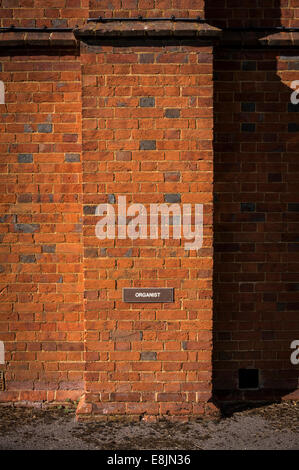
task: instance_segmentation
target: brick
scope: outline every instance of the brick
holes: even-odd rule
[[[295,113],[295,112],[299,112],[299,104],[288,103],[288,112]]]
[[[242,132],[255,132],[256,127],[255,123],[242,123],[241,128]]]
[[[241,211],[244,212],[254,212],[256,209],[256,204],[251,202],[247,202],[249,203],[241,203]]]
[[[140,360],[145,361],[156,361],[157,359],[157,354],[156,352],[148,351],[143,351],[140,356]]]
[[[114,194],[108,194],[108,203],[113,204],[117,203],[116,202],[116,198]]]
[[[27,133],[33,133],[33,128],[28,124],[24,124],[24,132]]]
[[[299,130],[299,124],[295,123],[288,123],[288,132],[298,132]]]
[[[83,213],[86,215],[94,215],[95,213],[96,207],[98,206],[88,205],[83,207]]]
[[[53,128],[52,124],[38,124],[37,129],[39,133],[52,133]]]
[[[66,154],[65,157],[65,161],[68,162],[80,162],[80,154],[75,154],[69,153],[71,154]]]
[[[180,116],[180,109],[173,109],[169,108],[171,109],[166,109],[165,112],[165,117],[168,118],[179,118]]]
[[[242,64],[242,70],[247,71],[255,71],[257,69],[257,65],[256,61],[243,61]]]
[[[33,163],[33,154],[19,154],[18,157],[18,162],[21,163]]]
[[[29,233],[33,233],[40,230],[40,225],[38,224],[29,224],[19,223],[14,225],[14,228],[16,232]]]
[[[255,103],[247,102],[248,103],[245,102],[241,103],[241,111],[244,112],[255,112],[256,108],[256,107]]]
[[[299,212],[299,203],[289,203],[288,206],[288,211],[293,212]]]
[[[120,151],[116,152],[116,160],[119,161],[131,161],[132,159],[132,152],[128,151]]]
[[[167,203],[180,203],[181,201],[181,195],[179,194],[165,194],[164,197],[164,201]]]
[[[144,141],[140,141],[139,148],[141,150],[155,150],[156,148],[156,141],[154,140],[142,140]]]
[[[36,261],[36,256],[34,255],[21,255],[20,258],[20,262],[23,263],[35,263]]]
[[[141,341],[143,336],[141,331],[133,331],[119,330],[115,330],[110,333],[110,338],[115,341]]]
[[[153,97],[141,97],[139,101],[139,106],[142,107],[155,107],[155,98]]]
[[[154,59],[155,57],[153,53],[141,53],[139,56],[139,63],[144,64],[150,64],[154,63]]]
[[[42,252],[45,253],[55,253],[56,249],[56,245],[44,245],[42,248]]]

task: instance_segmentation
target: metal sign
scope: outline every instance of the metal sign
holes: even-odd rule
[[[123,288],[123,301],[133,303],[165,303],[174,301],[174,288]]]

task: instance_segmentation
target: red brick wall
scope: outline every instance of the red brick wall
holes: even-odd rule
[[[84,222],[86,322],[86,380],[87,402],[98,403],[94,411],[100,414],[114,413],[186,414],[203,412],[205,402],[211,395],[212,301],[212,187],[213,164],[212,139],[212,51],[210,47],[194,48],[183,44],[171,46],[159,43],[133,47],[101,46],[96,54],[93,46],[83,52],[83,98]],[[148,210],[150,203],[163,203],[168,192],[180,195],[180,203],[204,203],[204,245],[198,252],[185,250],[180,240],[98,240],[95,235],[95,225],[99,218],[94,215],[96,204],[113,201],[120,195],[127,195],[127,203],[144,203]],[[175,302],[168,304],[131,304],[122,302],[122,287],[156,287],[175,287]],[[143,141],[155,142],[155,150],[142,150]],[[166,118],[166,109],[176,109],[177,118]],[[150,107],[145,107],[141,100],[152,97]]]
[[[238,386],[238,369],[251,367],[260,369],[261,387],[267,389],[297,389],[298,368],[290,363],[290,343],[299,337],[298,310],[299,303],[298,284],[299,263],[298,248],[298,143],[299,115],[290,100],[293,90],[290,86],[292,81],[298,78],[298,57],[290,51],[242,51],[220,50],[215,61],[215,260],[214,276],[215,322],[214,385],[216,389],[236,390]],[[255,396],[263,397],[259,391]]]
[[[297,0],[245,0],[241,1],[233,0],[205,0],[205,17],[209,23],[222,27],[235,27],[258,26],[263,26],[268,27],[284,25],[285,26],[299,26],[299,4]]]
[[[299,5],[298,0],[245,0],[241,2],[234,0],[123,0],[1,0],[1,7],[0,12],[1,26],[9,26],[13,24],[20,26],[43,27],[44,25],[58,27],[74,26],[83,22],[84,18],[101,16],[106,17],[116,16],[132,17],[140,15],[158,17],[174,15],[180,17],[194,17],[198,16],[205,17],[207,21],[221,27],[229,26],[236,27],[249,25],[262,26],[276,26],[282,24],[286,26],[299,26]]]
[[[132,17],[142,15],[146,17],[168,17],[172,15],[182,17],[203,16],[204,10],[204,0],[124,0],[105,0],[101,1],[97,0],[90,0],[89,5],[89,17],[96,17],[100,16],[107,17]]]
[[[9,26],[13,23],[15,26],[38,27],[73,27],[78,24],[82,24],[83,20],[88,17],[88,4],[89,0],[0,0],[0,18],[1,22],[0,26]]]
[[[151,43],[126,42],[122,45],[82,46],[81,56],[67,50],[7,50],[1,57],[0,79],[6,84],[6,104],[1,107],[1,183],[0,340],[5,342],[6,356],[6,392],[0,395],[0,400],[38,400],[81,396],[85,381],[88,402],[99,403],[95,411],[120,413],[198,413],[211,393],[212,276],[214,280],[214,390],[238,391],[238,368],[259,368],[262,389],[297,389],[298,368],[290,364],[290,343],[298,337],[298,238],[297,153],[298,112],[290,105],[291,81],[296,80],[299,60],[294,51],[214,50],[215,143],[213,156],[212,47],[163,42]],[[171,16],[205,15],[206,21],[216,26],[298,26],[299,0],[234,2],[174,0],[168,2],[72,0],[2,0],[0,14],[2,26],[76,26],[89,16]],[[178,242],[116,240],[102,243],[95,237],[95,208],[99,203],[113,202],[121,195],[128,195],[128,202],[163,203],[166,194],[180,195],[180,203],[204,203],[204,247],[197,253],[187,253]],[[123,286],[175,286],[175,304],[153,306],[124,304],[120,298]],[[154,150],[142,150],[141,141],[155,142]],[[81,119],[83,115],[83,166],[81,162]],[[139,100],[150,97],[152,105],[145,107]],[[216,250],[213,274],[212,237]],[[213,159],[215,163],[215,185],[212,189]],[[215,196],[214,235],[213,229],[213,189]]]
[[[0,393],[0,399],[37,400],[79,396],[83,387],[83,316],[82,231],[81,109],[81,88],[80,59],[72,53],[58,52],[54,55],[27,54],[17,55],[20,51],[12,51],[10,57],[1,57],[0,79],[6,84],[6,104],[1,104],[1,211],[0,236],[1,240],[0,285],[1,289],[0,320],[0,340],[5,342],[6,365],[1,367],[6,373],[6,392]]]

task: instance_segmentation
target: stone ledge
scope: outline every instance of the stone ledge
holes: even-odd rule
[[[73,32],[51,32],[47,31],[43,32],[10,31],[6,32],[0,32],[0,47],[22,47],[26,46],[33,47],[53,47],[74,48],[78,47],[78,43],[79,44],[74,35]]]
[[[117,22],[99,23],[88,24],[82,28],[78,28],[68,32],[62,31],[6,31],[0,33],[0,47],[47,47],[78,48],[81,40],[114,39],[112,38],[151,39],[159,38],[194,39],[207,40],[211,41],[216,45],[227,47],[284,47],[286,48],[299,46],[299,32],[290,32],[282,31],[270,34],[256,31],[224,31],[218,28],[213,27],[206,23],[190,22],[174,22],[168,21],[162,22],[127,22],[115,21]]]
[[[113,22],[88,24],[84,27],[73,30],[76,38],[81,39],[86,38],[90,39],[95,38],[111,38],[120,37],[127,38],[131,37],[138,38],[151,38],[160,37],[183,38],[201,38],[205,39],[216,38],[222,35],[222,30],[205,23],[191,22],[187,23],[178,21],[176,22],[167,21],[163,22],[155,21],[144,22],[140,21],[128,21],[124,22],[118,21]]]

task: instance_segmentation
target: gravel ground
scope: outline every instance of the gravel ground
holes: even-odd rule
[[[97,422],[79,423],[75,421],[74,409],[67,407],[63,407],[47,410],[6,406],[0,406],[0,450],[288,450],[299,450],[299,441],[298,437],[299,425],[299,402],[285,402],[248,409],[243,411],[228,409],[222,418],[212,419],[204,418],[188,423],[170,423],[166,421],[161,421],[157,423],[127,423],[115,422],[101,423]]]

